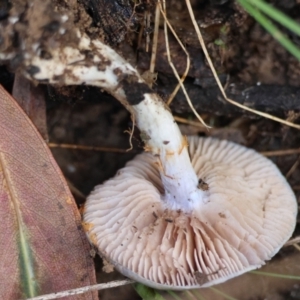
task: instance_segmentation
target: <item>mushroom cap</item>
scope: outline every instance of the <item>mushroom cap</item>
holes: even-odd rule
[[[296,199],[285,178],[271,161],[254,151],[228,141],[207,138],[189,137],[189,150],[192,164],[196,173],[202,181],[209,200],[195,208],[191,213],[185,213],[179,210],[173,211],[166,207],[161,198],[164,192],[155,156],[145,153],[137,156],[122,169],[118,171],[115,177],[96,187],[87,200],[84,211],[84,222],[88,237],[99,251],[100,255],[106,258],[123,274],[133,279],[155,288],[180,290],[211,286],[225,281],[247,271],[258,268],[275,255],[292,234],[296,223],[297,206]]]

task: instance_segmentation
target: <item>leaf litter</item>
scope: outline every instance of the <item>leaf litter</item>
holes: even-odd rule
[[[88,285],[95,283],[95,278],[93,262],[89,254],[89,246],[80,222],[80,216],[73,198],[61,173],[47,146],[31,122],[12,97],[0,86],[0,130],[1,135],[0,144],[0,211],[1,219],[0,240],[1,246],[0,259],[1,263],[0,282],[0,295],[2,299],[12,300],[27,298],[47,293]],[[97,292],[80,295],[75,299],[97,299]]]
[[[271,149],[273,150],[273,146],[277,147],[278,149],[278,145],[274,144],[274,140],[272,140],[272,132],[276,132],[276,130],[280,129],[280,127],[268,122],[263,121],[259,123],[259,122],[254,121],[254,126],[257,125],[261,131],[260,133],[256,132],[255,140],[250,143],[246,140],[250,145],[251,146],[255,147],[255,143],[257,147],[258,145],[258,151],[260,147],[262,150]],[[208,118],[211,122],[213,120],[215,121],[219,121],[217,120],[219,119],[212,116]],[[279,159],[275,159],[279,165],[285,163]],[[225,121],[221,122],[221,127],[225,125],[226,126],[226,121],[224,122]],[[295,158],[292,158],[294,157],[290,158],[290,162]],[[71,141],[71,142],[76,144],[76,141]],[[224,128],[224,132],[226,131],[226,127],[223,127]],[[264,139],[266,140],[261,140],[262,137],[266,138]],[[77,173],[79,169],[77,167],[76,172]],[[298,174],[296,169],[296,173],[294,177]],[[263,131],[265,134],[265,136],[262,135]],[[288,168],[290,168],[292,164],[290,164]],[[289,136],[293,135],[290,132]],[[288,143],[293,144],[291,140],[290,142]],[[270,149],[265,147],[270,146]],[[227,127],[229,124],[229,122],[227,122]],[[126,122],[130,123],[130,120]],[[276,142],[278,143],[278,138]],[[260,142],[257,141],[260,139]],[[249,130],[250,132],[250,128],[248,128]],[[125,119],[127,118],[122,118]],[[271,126],[269,125],[272,124]],[[296,133],[295,136],[297,135]]]

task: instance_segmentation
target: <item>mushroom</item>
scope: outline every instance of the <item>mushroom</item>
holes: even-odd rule
[[[210,138],[189,137],[189,155],[199,182],[199,187],[203,195],[203,201],[194,201],[187,199],[189,205],[179,205],[180,201],[176,196],[166,199],[166,189],[161,178],[160,166],[153,155],[146,153],[137,156],[122,169],[118,171],[115,177],[96,187],[87,200],[84,212],[85,225],[89,238],[99,251],[101,256],[108,260],[124,275],[157,289],[188,289],[200,287],[206,287],[223,282],[238,275],[261,266],[279,251],[282,246],[289,238],[294,230],[297,210],[296,199],[290,187],[275,165],[269,160],[253,150],[227,141]]]
[[[272,163],[253,151],[228,142],[209,139],[189,138],[190,147],[188,152],[188,141],[183,137],[169,110],[157,94],[152,91],[135,68],[99,39],[92,39],[73,26],[68,15],[57,17],[59,28],[53,35],[35,35],[21,38],[13,46],[9,43],[1,48],[0,60],[18,62],[18,68],[29,79],[50,84],[77,85],[86,84],[100,87],[120,101],[132,114],[134,122],[140,129],[147,153],[138,156],[123,169],[119,171],[116,177],[97,187],[87,201],[83,215],[87,234],[100,253],[115,265],[123,274],[157,288],[185,289],[215,284],[260,266],[275,254],[293,232],[296,220],[296,200],[284,178]],[[2,30],[13,36],[24,36],[19,34],[24,26],[16,26],[16,22],[25,25],[22,10],[12,10],[10,18],[0,26]],[[37,9],[38,5],[29,8]]]

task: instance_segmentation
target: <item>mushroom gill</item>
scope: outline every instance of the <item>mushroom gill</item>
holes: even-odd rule
[[[205,203],[195,204],[192,212],[176,211],[169,209],[163,199],[164,190],[155,156],[146,153],[139,155],[116,174],[114,178],[95,188],[85,204],[84,218],[89,238],[99,250],[100,254],[113,263],[121,273],[155,288],[182,289],[211,286],[261,266],[275,254],[291,235],[294,229],[297,210],[295,196],[284,178],[272,162],[254,151],[230,142],[207,138],[189,137],[189,151],[193,167],[199,179],[200,187],[204,190],[206,197]]]

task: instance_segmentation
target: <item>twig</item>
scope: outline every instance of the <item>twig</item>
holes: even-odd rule
[[[185,124],[186,124],[197,127],[201,129],[206,132],[205,126],[201,123],[196,121],[192,121],[187,119],[176,116],[174,116],[174,119],[178,122]]]
[[[153,74],[155,70],[155,66],[157,53],[158,35],[159,29],[160,11],[158,3],[156,5],[155,17],[155,21],[153,37],[152,49],[151,56],[149,71]],[[152,81],[150,84],[150,87],[152,87]]]
[[[65,176],[65,178],[70,189],[73,195],[77,196],[77,197],[81,198],[81,200],[85,201],[86,199],[86,195],[83,194],[79,189],[75,187],[73,183],[67,178]]]
[[[135,124],[135,119],[134,115],[131,115],[132,123],[133,125],[131,130],[125,130],[124,133],[129,133],[130,137],[129,139],[129,143],[130,147],[125,151],[128,152],[133,150],[133,146],[132,141],[134,132]]]
[[[294,163],[290,169],[287,173],[285,177],[286,177],[287,180],[294,172],[298,166],[300,162],[300,157],[298,157],[298,158]]]
[[[300,246],[297,244],[293,244],[293,247],[299,251],[300,251]]]
[[[146,29],[150,27],[151,19],[150,20],[151,16],[150,13],[147,11],[145,15]],[[147,32],[146,35],[146,52],[149,52],[150,36]]]
[[[51,148],[62,148],[67,149],[84,150],[93,151],[110,152],[121,153],[125,153],[129,152],[125,149],[123,149],[104,147],[85,146],[83,145],[69,144],[61,143],[63,144],[53,143],[48,143],[48,146]]]
[[[285,247],[300,243],[300,236],[299,236],[297,237],[296,237],[292,239],[291,239],[285,243],[283,247]]]
[[[57,148],[70,149],[79,150],[96,151],[107,152],[122,153],[126,153],[129,151],[126,149],[113,148],[105,147],[87,146],[83,145],[69,144],[61,143],[63,144],[55,143],[48,143],[49,148]],[[286,149],[286,150],[264,151],[259,153],[267,157],[278,156],[292,155],[296,154],[300,154],[300,149]],[[204,129],[204,125],[198,122],[194,121],[187,120],[187,119],[176,116],[174,116],[174,119],[179,122],[197,127]]]
[[[27,298],[26,300],[46,300],[57,299],[68,296],[81,294],[92,291],[105,289],[112,288],[120,286],[134,283],[135,281],[128,279],[124,280],[114,281],[108,283],[98,284],[90,286],[83,287],[66,291],[48,294],[31,298]]]
[[[288,149],[284,150],[268,151],[261,152],[259,153],[267,157],[278,156],[292,155],[296,154],[300,154],[300,148],[298,149]]]

